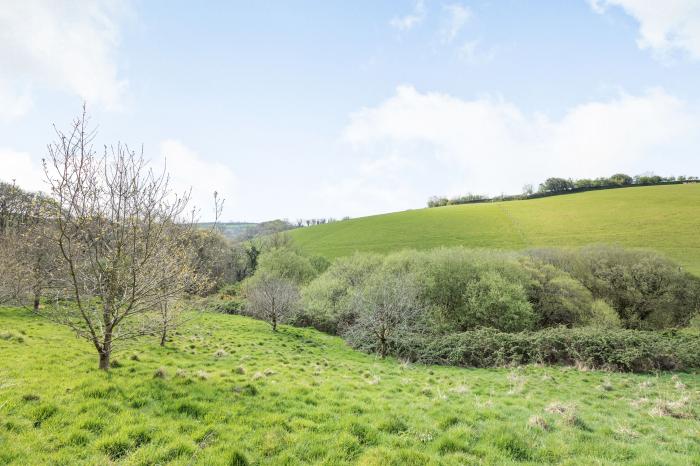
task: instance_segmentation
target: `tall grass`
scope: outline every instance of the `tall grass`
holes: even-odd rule
[[[117,366],[108,374],[97,370],[91,348],[65,330],[17,309],[0,308],[0,327],[13,338],[0,338],[0,464],[239,464],[351,464],[378,465],[559,463],[564,464],[692,464],[700,459],[699,374],[633,375],[536,366],[473,370],[405,364],[392,359],[380,360],[348,349],[340,339],[311,330],[285,327],[273,334],[267,324],[242,317],[206,313],[183,328],[164,349],[148,339],[117,354]]]

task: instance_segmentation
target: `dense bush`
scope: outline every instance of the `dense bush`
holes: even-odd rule
[[[542,249],[530,251],[530,256],[540,261],[548,263],[559,269],[567,272],[589,290],[594,298],[606,301],[614,308],[626,328],[655,329],[687,325],[691,317],[700,307],[700,279],[684,271],[676,264],[657,253],[652,251],[624,249],[616,246],[594,245],[575,250],[569,249]]]
[[[422,363],[454,365],[469,367],[493,367],[514,364],[548,364],[577,365],[588,368],[640,372],[658,370],[681,370],[700,367],[700,339],[695,335],[676,334],[633,330],[588,328],[570,329],[561,327],[532,332],[506,333],[491,329],[482,329],[447,335],[437,338],[405,340],[394,349],[397,354]]]
[[[338,260],[303,289],[302,308],[295,318],[295,323],[336,334],[352,323],[357,315],[352,298],[361,292],[369,279],[388,281],[397,274],[408,273],[413,275],[417,284],[417,301],[429,331],[438,334],[463,331],[485,327],[511,332],[560,326],[573,327],[589,326],[658,329],[686,326],[694,314],[700,310],[700,280],[680,270],[676,264],[653,252],[628,250],[607,246],[593,246],[580,249],[541,249],[522,254],[483,250],[471,250],[458,247],[421,251],[407,250],[383,256],[375,254],[359,254]]]
[[[282,247],[284,248],[275,248],[261,254],[258,264],[258,273],[267,273],[290,281],[298,285],[306,284],[310,281],[318,274],[318,270],[314,266],[309,257],[305,256],[290,248]]]
[[[444,326],[445,331],[459,331],[481,326],[489,326],[510,331],[516,331],[531,328],[536,319],[526,291],[530,281],[526,272],[518,262],[515,254],[495,251],[473,250],[457,247],[455,248],[441,248],[430,251],[412,252],[423,265],[419,265],[424,274],[420,295],[425,309],[430,309],[439,321],[435,323]],[[391,262],[392,254],[386,259]]]
[[[536,261],[523,260],[522,264],[529,273],[532,280],[528,289],[530,301],[536,311],[538,320],[537,327],[542,328],[559,325],[572,326],[588,323],[592,318],[594,301],[591,292],[569,274],[547,263]]]
[[[355,320],[355,307],[352,298],[353,290],[362,287],[367,280],[382,265],[382,255],[357,253],[353,255],[335,260],[326,271],[304,288],[302,292],[302,308],[294,319],[294,324],[302,326],[312,326],[322,331],[334,334],[338,334],[341,328],[348,326]]]
[[[310,326],[326,332],[341,335],[354,347],[383,355],[391,354],[422,362],[484,367],[516,363],[578,364],[588,367],[630,371],[700,367],[695,351],[700,350],[700,339],[690,331],[674,334],[650,331],[686,327],[694,316],[700,315],[700,280],[682,271],[677,265],[656,253],[609,246],[591,246],[578,249],[539,249],[521,253],[451,247],[424,251],[407,250],[386,255],[364,253],[338,259],[322,271],[307,257],[290,248],[275,248],[262,255],[257,274],[275,276],[302,287],[300,306],[282,317],[293,325]]]

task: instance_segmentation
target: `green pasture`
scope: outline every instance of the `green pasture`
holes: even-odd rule
[[[184,327],[164,349],[153,338],[140,341],[116,354],[117,365],[109,374],[98,371],[95,350],[63,328],[18,309],[0,308],[0,464],[252,465],[343,464],[376,465],[553,464],[576,465],[659,465],[700,464],[700,377],[696,374],[622,374],[536,366],[487,370],[416,366],[391,359],[383,360],[351,350],[339,339],[314,331],[283,326],[276,334],[265,323],[242,317],[203,313]],[[438,216],[453,209],[435,210]]]
[[[424,249],[440,246],[463,245],[469,247],[481,247],[511,249],[550,246],[578,246],[593,243],[611,243],[629,247],[654,249],[677,261],[693,273],[700,274],[700,184],[640,187],[596,191],[529,200],[451,206],[407,211],[361,218],[295,230],[291,233],[296,242],[310,252],[331,258],[350,254],[356,251],[385,252],[407,248]]]

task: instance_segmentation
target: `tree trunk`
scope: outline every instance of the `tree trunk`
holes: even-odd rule
[[[164,347],[167,339],[167,326],[163,326],[162,332],[161,333],[160,346],[163,347]]]
[[[40,295],[37,293],[35,293],[33,305],[33,308],[34,312],[38,312],[40,307]]]
[[[99,369],[106,371],[109,371],[110,367],[110,360],[111,352],[109,351],[104,351],[104,350],[99,353]]]
[[[385,338],[381,338],[380,341],[380,356],[383,360],[386,356],[386,351],[387,353],[386,345],[387,347]]]
[[[272,320],[271,324],[272,326],[272,331],[275,332],[277,331],[277,321],[275,317],[273,317]]]
[[[106,371],[110,370],[110,362],[112,347],[112,326],[110,325],[105,331],[103,343],[99,352],[99,368]]]

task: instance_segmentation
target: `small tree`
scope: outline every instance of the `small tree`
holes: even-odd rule
[[[177,196],[170,190],[167,175],[154,173],[148,166],[144,158],[121,144],[108,148],[99,157],[92,147],[94,133],[87,129],[85,110],[66,134],[57,129],[57,141],[48,146],[49,157],[44,162],[45,173],[56,205],[50,214],[55,226],[52,231],[52,239],[57,246],[66,274],[53,284],[58,299],[40,313],[74,330],[77,335],[89,341],[99,353],[99,369],[108,370],[113,349],[119,342],[155,332],[149,315],[164,302],[179,296],[189,287],[196,274],[186,247],[194,222],[182,219],[189,196]]]
[[[160,346],[165,346],[166,343],[171,332],[182,325],[186,320],[181,301],[165,299],[157,306],[155,313],[155,322],[157,323],[158,329],[159,342]]]
[[[296,285],[288,279],[281,278],[261,270],[258,274],[251,278],[246,287],[246,293],[248,304],[246,309],[252,316],[268,322],[271,326],[273,331],[277,331],[277,324],[285,321],[290,318],[296,308],[299,301],[299,291]]]
[[[417,322],[421,314],[421,310],[418,299],[418,285],[408,273],[377,273],[355,296],[355,302],[357,317],[354,323],[346,330],[345,335],[354,346],[375,351],[383,358],[389,353],[390,347],[403,337],[418,330]]]

